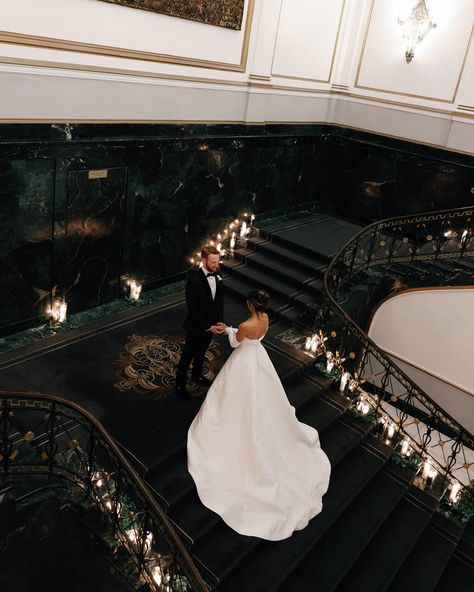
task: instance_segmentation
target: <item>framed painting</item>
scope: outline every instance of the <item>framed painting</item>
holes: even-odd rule
[[[237,30],[241,30],[245,0],[98,0],[133,8],[146,10],[170,16],[196,21],[207,24]]]

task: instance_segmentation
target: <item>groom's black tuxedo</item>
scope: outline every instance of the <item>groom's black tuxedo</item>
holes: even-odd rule
[[[194,269],[188,271],[186,287],[186,300],[188,311],[186,318],[183,325],[187,332],[198,333],[206,332],[211,326],[223,321],[223,313],[224,303],[222,281],[216,275],[216,293],[213,300],[210,285],[205,272],[202,268],[198,270]]]
[[[208,330],[215,324],[223,321],[224,297],[222,282],[219,276],[215,275],[216,287],[215,297],[213,299],[210,284],[205,272],[202,268],[198,270],[194,269],[188,271],[186,287],[186,300],[188,312],[183,325],[186,331],[186,340],[177,369],[176,382],[177,387],[185,387],[188,370],[193,361],[192,377],[197,378],[202,376],[205,354],[214,335]]]

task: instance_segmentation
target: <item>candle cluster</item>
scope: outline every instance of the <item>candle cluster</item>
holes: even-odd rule
[[[328,338],[324,336],[323,331],[318,331],[320,332],[307,337],[305,343],[304,347],[305,351],[316,356],[321,354],[325,352],[325,345],[324,345]]]
[[[132,279],[127,282],[127,296],[130,300],[135,301],[139,300],[142,289],[142,285],[137,282],[136,280]]]
[[[255,214],[244,212],[240,217],[233,220],[219,233],[211,237],[205,244],[215,246],[220,253],[222,257],[233,256],[235,247],[238,245],[244,246],[248,237],[254,228]],[[189,258],[190,264],[200,265],[201,256],[200,252],[196,252],[195,255]]]
[[[356,404],[356,409],[363,415],[367,415],[371,410],[371,406],[368,401],[364,396],[361,396],[358,400]]]
[[[53,304],[49,312],[53,323],[62,323],[66,320],[67,314],[67,304],[65,300],[56,300]]]
[[[149,575],[163,590],[169,590],[170,574],[164,572],[161,565],[162,557],[159,552],[154,549],[154,541],[153,534],[148,530],[143,529],[140,519],[140,514],[129,500],[127,504],[119,501],[112,476],[104,471],[97,471],[92,473],[91,478],[93,489],[93,494],[101,508],[114,514],[114,521],[128,526],[123,530],[119,529],[116,533],[117,537],[128,547],[143,554],[146,562],[146,568]]]

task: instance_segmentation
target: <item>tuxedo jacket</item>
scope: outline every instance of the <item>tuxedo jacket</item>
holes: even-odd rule
[[[202,269],[192,269],[188,272],[186,286],[186,300],[188,312],[183,325],[186,331],[193,333],[199,333],[207,331],[212,325],[223,321],[224,303],[223,282],[216,277],[216,292],[214,300],[206,275]]]

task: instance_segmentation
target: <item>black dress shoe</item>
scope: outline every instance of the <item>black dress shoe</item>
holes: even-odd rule
[[[196,383],[205,386],[209,387],[211,386],[213,381],[203,376],[198,376],[200,377],[192,377],[192,380]]]

